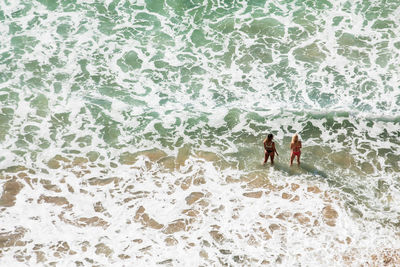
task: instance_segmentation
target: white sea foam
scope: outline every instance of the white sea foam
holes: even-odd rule
[[[54,12],[41,4],[15,1],[0,3],[5,20],[0,29],[3,39],[0,56],[5,63],[2,69],[0,92],[0,125],[5,131],[0,130],[0,171],[2,194],[1,237],[18,241],[12,245],[6,242],[0,260],[1,264],[15,264],[15,259],[29,265],[56,263],[60,265],[152,265],[161,264],[177,266],[210,265],[258,265],[262,263],[311,266],[320,265],[339,266],[374,262],[369,255],[383,253],[380,249],[398,250],[399,183],[398,179],[399,87],[400,76],[397,68],[399,33],[397,25],[378,27],[374,24],[379,18],[367,20],[363,3],[354,3],[346,10],[347,1],[337,1],[328,8],[321,9],[275,2],[276,14],[270,12],[271,2],[259,7],[246,2],[189,4],[180,11],[173,1],[166,2],[160,13],[147,10],[145,1],[115,5],[110,0],[103,3],[79,1],[67,12],[62,11],[62,2]],[[272,131],[280,156],[276,158],[276,168],[258,166],[263,157],[262,141]],[[288,168],[290,138],[297,131],[303,142],[302,169]],[[399,12],[397,8],[386,17],[396,25]],[[24,15],[15,14],[29,4],[33,7]],[[12,53],[11,61],[2,58],[4,52]],[[265,27],[256,24],[264,19],[270,19]]]
[[[13,211],[26,210],[21,214],[2,219],[3,230],[11,231],[22,220],[29,231],[25,233],[24,240],[35,240],[32,244],[25,247],[28,251],[34,251],[34,244],[42,244],[40,251],[44,252],[48,261],[55,260],[63,265],[79,261],[86,257],[100,263],[114,263],[121,262],[117,255],[124,254],[134,256],[127,261],[151,265],[171,258],[175,264],[186,265],[195,264],[211,264],[219,261],[234,264],[235,255],[243,258],[245,264],[250,264],[251,259],[267,260],[271,263],[278,261],[290,265],[300,261],[307,265],[322,264],[343,265],[342,255],[351,254],[361,263],[368,260],[366,251],[374,251],[376,247],[395,247],[395,233],[385,229],[373,222],[354,220],[343,209],[343,200],[331,202],[330,198],[336,194],[320,182],[313,182],[313,186],[318,186],[323,192],[311,191],[306,182],[294,191],[290,189],[290,184],[298,183],[299,178],[280,177],[279,172],[271,171],[268,178],[274,183],[282,184],[283,190],[271,191],[265,188],[252,188],[243,183],[225,183],[224,178],[233,175],[236,180],[241,173],[229,169],[221,172],[210,163],[191,158],[180,172],[163,172],[157,165],[146,167],[147,159],[143,158],[134,165],[134,169],[121,166],[117,169],[110,169],[111,175],[123,178],[117,187],[112,183],[104,186],[88,185],[88,178],[96,175],[96,169],[91,168],[92,173],[79,178],[60,169],[47,175],[41,174],[42,179],[49,179],[62,190],[62,193],[39,192],[38,184],[32,188],[26,184],[22,190],[15,206],[8,209],[8,214],[17,214]],[[141,226],[140,220],[136,222],[134,218],[140,206],[143,206],[147,215],[161,224],[167,225],[182,219],[185,223],[184,229],[170,234],[146,227]],[[78,218],[98,216],[107,222],[107,227],[78,227],[64,220],[74,221]],[[60,241],[67,242],[70,249],[79,253],[60,258],[51,254],[51,246]],[[72,208],[38,202],[42,194],[66,197]],[[196,173],[203,173],[205,184],[192,186],[187,190],[182,190],[176,183],[188,177],[196,177]],[[328,205],[338,213],[333,227],[325,224],[326,220],[320,214]],[[187,197],[193,192],[203,193],[204,204],[197,202],[191,205],[187,205]],[[105,258],[95,246],[102,243],[113,252]],[[198,210],[193,223],[189,218],[181,212],[186,209]],[[256,191],[263,192],[259,199],[246,197],[242,194]],[[294,202],[284,198],[284,193],[301,196],[299,200]],[[178,243],[172,246],[165,246],[166,238],[174,238]],[[105,211],[95,212],[93,208],[97,202],[101,203]],[[81,251],[82,242],[88,242],[88,250]],[[199,251],[204,251],[208,256],[208,260],[199,256]],[[68,193],[67,184],[75,189],[75,193]],[[64,179],[66,183],[53,179],[54,175]],[[5,255],[11,255],[17,248],[8,251]],[[141,239],[140,243],[131,242],[136,239]],[[125,201],[136,196],[140,198]]]

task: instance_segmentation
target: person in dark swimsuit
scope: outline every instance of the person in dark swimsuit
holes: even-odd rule
[[[264,160],[262,164],[264,165],[267,162],[269,157],[271,157],[271,165],[275,164],[274,163],[274,157],[275,153],[276,153],[278,157],[278,152],[276,151],[275,144],[272,140],[273,140],[273,134],[269,134],[268,136],[263,142],[264,147],[265,151],[265,156]]]
[[[290,158],[290,166],[292,166],[294,158],[297,156],[297,162],[299,166],[300,164],[300,160],[301,150],[300,150],[302,147],[301,140],[300,142],[297,134],[295,134],[292,138],[292,140],[290,146],[291,150],[292,150]]]

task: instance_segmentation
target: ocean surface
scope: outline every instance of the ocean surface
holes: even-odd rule
[[[395,0],[280,0],[273,1],[171,0],[105,0],[0,0],[0,266],[395,266],[400,266],[400,0]],[[263,167],[263,139],[272,132],[278,153],[273,167],[269,162]],[[300,165],[289,166],[290,142],[294,133],[298,133],[303,145]]]

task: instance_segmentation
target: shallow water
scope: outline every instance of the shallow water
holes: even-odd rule
[[[400,47],[400,9],[398,1],[177,1],[40,1],[2,1],[0,6],[0,180],[2,191],[0,199],[0,265],[89,266],[169,265],[174,266],[257,266],[263,264],[289,266],[400,265],[400,165],[400,70],[398,66]],[[273,133],[279,155],[274,166],[261,166],[263,156],[262,141],[268,133]],[[303,143],[301,166],[289,167],[289,144],[293,133],[298,133]]]

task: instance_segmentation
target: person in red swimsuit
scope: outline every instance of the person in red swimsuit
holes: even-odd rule
[[[262,164],[264,165],[268,160],[269,157],[271,157],[271,165],[275,164],[274,163],[274,158],[275,152],[278,156],[277,150],[276,152],[275,144],[272,140],[273,138],[273,134],[269,134],[265,140],[263,142],[264,147],[265,151],[265,156],[264,160]]]
[[[300,164],[301,149],[300,151],[301,147],[302,148],[301,140],[300,142],[297,134],[295,134],[292,138],[292,140],[290,146],[292,153],[291,151],[290,162],[290,166],[292,166],[294,158],[297,156],[297,162],[299,166]]]

